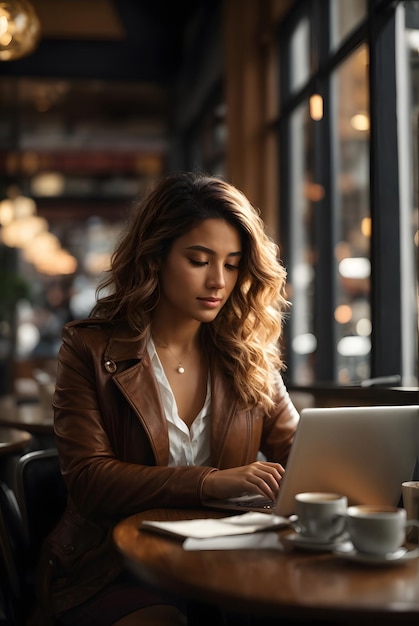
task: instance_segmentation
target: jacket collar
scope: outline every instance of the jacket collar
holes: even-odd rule
[[[105,358],[113,361],[117,363],[119,361],[125,361],[133,359],[142,359],[146,350],[147,341],[143,338],[141,339],[134,335],[127,326],[119,326],[114,331],[110,338],[105,351]]]

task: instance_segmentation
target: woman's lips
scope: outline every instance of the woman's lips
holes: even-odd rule
[[[218,298],[209,297],[207,298],[198,298],[199,301],[205,306],[209,308],[217,308],[219,305],[222,299]]]

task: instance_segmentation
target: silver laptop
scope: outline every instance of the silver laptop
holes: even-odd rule
[[[347,496],[349,504],[362,503],[383,503],[398,505],[401,495],[401,482],[413,479],[419,453],[419,405],[405,406],[378,406],[323,408],[307,408],[302,410],[300,420],[290,454],[277,501],[273,503],[249,496],[210,503],[214,507],[233,510],[246,510],[271,511],[282,516],[289,516],[294,512],[294,494],[305,491],[322,491],[337,492]]]

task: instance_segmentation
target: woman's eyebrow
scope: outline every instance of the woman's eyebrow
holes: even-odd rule
[[[216,255],[215,251],[204,246],[198,245],[194,245],[186,248],[186,250],[194,250],[204,252],[211,255]],[[230,257],[231,256],[241,256],[241,251],[234,251],[236,252],[231,252],[226,255],[226,256]]]

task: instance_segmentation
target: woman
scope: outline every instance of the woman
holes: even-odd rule
[[[146,509],[166,507],[198,507],[208,498],[222,499],[247,493],[262,494],[273,499],[277,494],[299,417],[279,376],[283,365],[278,347],[285,306],[285,271],[278,260],[276,245],[266,236],[260,216],[241,192],[221,179],[184,172],[166,177],[138,206],[129,227],[113,255],[110,272],[98,292],[98,300],[89,319],[68,324],[63,331],[54,401],[56,442],[70,501],[60,523],[49,538],[44,553],[44,588],[48,588],[48,603],[63,624],[114,624],[119,626],[184,623],[183,614],[171,599],[143,588],[138,580],[130,579],[112,542],[112,527],[122,518]],[[259,450],[269,461],[257,461]]]

